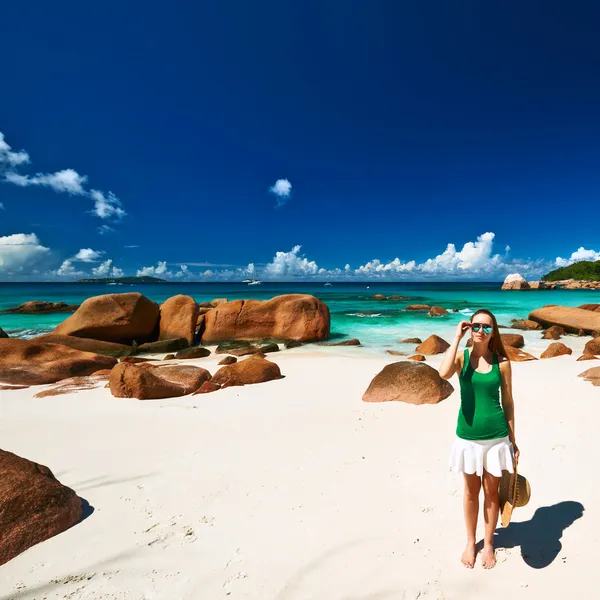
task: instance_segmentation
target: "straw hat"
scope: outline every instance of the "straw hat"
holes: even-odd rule
[[[509,525],[512,514],[514,508],[525,506],[530,501],[530,484],[524,476],[517,473],[517,466],[515,462],[514,467],[514,474],[507,471],[503,471],[499,489],[499,498],[501,522],[505,528]]]

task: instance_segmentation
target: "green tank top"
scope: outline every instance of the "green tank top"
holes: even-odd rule
[[[487,373],[478,373],[471,367],[469,351],[465,349],[463,367],[459,376],[461,395],[461,404],[458,417],[456,433],[459,438],[470,440],[487,440],[505,437],[509,434],[508,424],[500,402],[500,391],[502,378],[496,354],[492,356],[492,370]]]

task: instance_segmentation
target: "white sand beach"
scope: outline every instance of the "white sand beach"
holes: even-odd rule
[[[497,567],[484,571],[479,556],[474,570],[466,570],[459,561],[464,544],[461,476],[447,470],[447,459],[454,434],[459,399],[457,378],[453,377],[454,395],[437,405],[413,406],[401,402],[365,403],[360,398],[375,374],[399,357],[374,355],[361,348],[319,349],[298,348],[267,357],[279,364],[285,379],[241,387],[231,387],[211,394],[147,401],[113,398],[104,387],[63,396],[33,399],[40,387],[0,393],[0,436],[2,448],[50,467],[61,482],[73,488],[89,505],[84,520],[64,533],[35,546],[0,567],[1,600],[100,599],[155,600],[241,598],[252,600],[422,600],[591,597],[595,582],[595,562],[599,553],[600,512],[597,507],[600,486],[594,470],[600,459],[596,428],[600,417],[600,389],[576,376],[600,361],[575,362],[579,354],[513,365],[517,440],[522,453],[520,469],[531,482],[532,496],[528,506],[515,510],[511,526],[497,535]],[[220,355],[185,362],[215,370]],[[586,341],[571,337],[563,341],[575,349]],[[441,354],[426,361],[437,369]]]

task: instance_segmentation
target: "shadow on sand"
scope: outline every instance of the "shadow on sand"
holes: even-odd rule
[[[538,508],[531,519],[525,522],[511,522],[509,526],[497,530],[494,537],[494,548],[512,548],[520,546],[523,559],[528,566],[539,569],[549,566],[559,554],[562,548],[560,540],[564,531],[578,519],[582,517],[584,512],[584,507],[581,503],[574,501],[565,501],[554,505]]]

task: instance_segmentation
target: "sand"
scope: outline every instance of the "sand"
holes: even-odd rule
[[[597,428],[600,416],[600,389],[575,376],[600,361],[576,362],[577,352],[570,356],[513,365],[517,439],[522,455],[520,469],[532,482],[531,504],[515,511],[510,529],[499,528],[497,568],[484,571],[479,555],[474,571],[465,569],[459,561],[465,540],[461,476],[447,470],[447,459],[453,439],[459,398],[457,392],[437,406],[413,406],[402,403],[364,404],[361,397],[375,373],[400,357],[377,355],[358,348],[320,350],[301,348],[272,355],[286,377],[282,380],[177,399],[146,401],[115,399],[103,388],[43,399],[32,398],[40,387],[0,393],[0,436],[2,448],[49,466],[61,481],[72,488],[89,504],[84,520],[66,532],[32,548],[0,568],[0,599],[99,599],[156,600],[240,598],[258,600],[496,599],[592,597],[600,532]],[[200,364],[214,371],[220,355],[185,363]],[[437,368],[440,356],[427,360]]]

